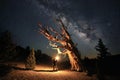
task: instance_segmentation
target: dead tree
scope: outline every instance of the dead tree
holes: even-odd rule
[[[57,48],[64,48],[63,54],[64,53],[68,54],[68,55],[70,62],[71,66],[71,70],[82,71],[83,71],[83,69],[81,61],[81,57],[79,52],[77,48],[76,47],[76,46],[73,42],[70,35],[67,30],[67,26],[66,28],[65,26],[62,21],[63,20],[59,20],[59,21],[61,25],[60,29],[59,27],[60,31],[60,32],[55,30],[51,27],[46,27],[40,24],[39,25],[40,28],[38,32],[45,36],[47,39],[53,42],[61,44],[62,45],[58,45]]]

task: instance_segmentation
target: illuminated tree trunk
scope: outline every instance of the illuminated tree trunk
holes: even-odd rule
[[[48,40],[52,41],[52,42],[61,44],[61,45],[55,47],[59,48],[63,48],[66,49],[62,52],[67,54],[68,54],[68,55],[70,62],[71,66],[71,70],[82,71],[83,71],[83,68],[81,62],[81,57],[79,52],[77,48],[76,47],[76,46],[73,42],[68,32],[66,27],[64,25],[62,21],[63,20],[59,20],[59,22],[60,22],[62,27],[60,27],[60,32],[62,33],[57,32],[57,31],[50,27],[45,27],[40,24],[39,23],[40,30],[39,28],[39,33],[40,33],[45,36]]]

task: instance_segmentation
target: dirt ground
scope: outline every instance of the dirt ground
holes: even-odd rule
[[[87,74],[83,72],[79,72],[67,70],[63,70],[53,71],[51,66],[39,65],[36,66],[35,70],[24,70],[24,65],[20,65],[20,64],[16,66],[21,68],[19,69],[11,69],[13,70],[6,75],[1,77],[0,80],[97,80],[95,75],[89,76],[87,76]]]

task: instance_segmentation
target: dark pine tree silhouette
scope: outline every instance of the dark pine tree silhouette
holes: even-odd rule
[[[3,32],[0,36],[0,61],[8,61],[12,59],[16,56],[16,49],[15,51],[16,46],[13,41],[11,33],[12,32],[7,31]]]
[[[99,39],[97,46],[94,48],[99,52],[98,57],[98,59],[102,59],[106,57],[111,55],[110,51],[109,53],[108,51],[108,47],[107,49],[102,40],[103,39]]]
[[[94,48],[99,52],[96,66],[97,72],[97,76],[99,80],[105,80],[105,76],[106,72],[108,72],[111,70],[107,69],[110,67],[107,67],[110,62],[111,62],[108,56],[112,55],[110,54],[112,53],[108,52],[108,47],[107,49],[102,40],[102,39],[99,39],[97,46]],[[111,66],[111,65],[110,64],[110,66]]]

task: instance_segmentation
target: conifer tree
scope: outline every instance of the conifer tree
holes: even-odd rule
[[[1,34],[0,35],[0,62],[9,61],[16,57],[16,49],[15,51],[16,46],[13,41],[12,35],[11,32],[7,31],[6,31]]]
[[[109,53],[108,51],[108,47],[107,49],[102,40],[103,39],[99,39],[97,46],[94,48],[99,52],[98,57],[100,59],[102,59],[106,57],[111,55],[110,51]]]
[[[34,49],[33,47],[31,51],[30,52],[30,53],[27,58],[26,61],[25,65],[26,69],[28,69],[33,70],[35,67],[36,62]]]

